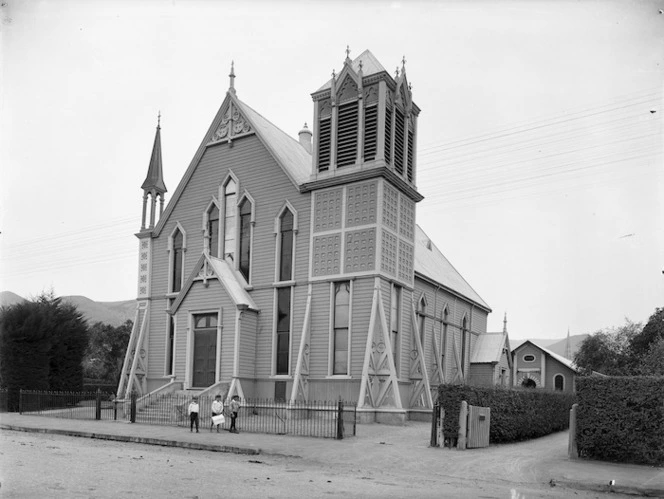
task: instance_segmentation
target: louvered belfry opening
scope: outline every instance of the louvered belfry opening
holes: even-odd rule
[[[363,158],[365,162],[370,161],[375,159],[377,150],[378,126],[378,105],[373,105],[365,108],[364,121],[364,145]]]
[[[392,162],[392,137],[393,109],[390,105],[386,106],[385,127],[385,161],[389,166]]]
[[[337,133],[336,162],[337,169],[338,168],[355,164],[357,155],[358,129],[358,100],[338,106]]]
[[[318,150],[318,171],[321,172],[329,170],[331,147],[331,117],[320,119],[319,127]]]
[[[395,169],[399,174],[403,175],[404,171],[404,143],[405,121],[403,112],[397,107],[395,110],[395,122],[394,145],[394,165]]]
[[[414,135],[412,125],[409,124],[407,139],[407,177],[408,181],[412,183],[414,179],[414,167],[413,163],[414,155]]]
[[[404,181],[412,185],[416,178],[416,166],[417,120],[420,110],[412,101],[411,87],[406,78],[404,60],[394,76],[390,75],[369,51],[364,52],[352,62],[348,56],[340,73],[333,72],[330,80],[312,95],[315,104],[313,170],[315,175],[322,174],[320,178],[330,184],[337,171],[344,174],[354,171],[357,167],[367,170],[373,168],[385,168],[390,170]]]

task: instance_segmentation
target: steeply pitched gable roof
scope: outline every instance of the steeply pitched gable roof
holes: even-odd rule
[[[210,143],[213,136],[218,129],[228,108],[232,103],[239,108],[259,139],[275,159],[297,189],[299,190],[299,184],[308,179],[311,169],[311,156],[298,141],[290,137],[247,105],[238,99],[234,92],[227,92],[226,96],[187,169],[154,230],[154,235],[159,235],[197,167],[207,148],[215,145]]]
[[[180,290],[170,309],[170,313],[175,313],[183,302],[187,294],[195,281],[203,279],[217,279],[225,290],[237,308],[242,309],[246,308],[257,311],[259,310],[255,303],[249,294],[245,289],[240,277],[234,269],[224,260],[202,254],[198,261],[194,266],[192,271]]]
[[[238,105],[245,114],[246,118],[252,123],[257,134],[265,146],[273,155],[296,186],[308,180],[311,173],[312,163],[312,157],[299,142],[284,132],[245,103],[236,98],[235,99]]]
[[[382,72],[387,72],[374,55],[367,49],[354,59],[351,64],[351,67],[356,74],[359,70],[361,61],[362,67],[363,76],[367,76]],[[314,93],[330,88],[332,79],[330,79]],[[341,71],[337,74],[337,78],[341,75]]]
[[[509,349],[509,346],[506,333],[501,332],[499,333],[483,333],[478,336],[474,345],[473,354],[471,358],[471,363],[495,363],[500,362],[504,347]]]
[[[489,306],[452,265],[442,253],[417,224],[415,239],[415,260],[414,264],[415,272],[439,284],[443,287],[449,289],[466,298],[490,312],[491,310]]]

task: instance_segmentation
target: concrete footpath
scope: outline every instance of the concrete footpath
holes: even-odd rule
[[[2,413],[0,417],[0,429],[44,433],[184,448],[188,449],[251,455],[267,455],[306,459],[308,462],[326,464],[355,462],[391,466],[401,462],[405,466],[413,465],[420,472],[430,469],[449,477],[503,483],[548,485],[603,492],[611,492],[652,497],[664,497],[664,468],[583,460],[570,460],[567,456],[567,431],[534,440],[512,444],[493,445],[488,448],[462,451],[429,447],[430,424],[410,422],[402,426],[389,426],[378,424],[357,425],[357,436],[339,440],[249,433],[231,434],[227,432],[211,433],[204,427],[198,434],[181,427],[132,424],[124,422],[65,419]]]

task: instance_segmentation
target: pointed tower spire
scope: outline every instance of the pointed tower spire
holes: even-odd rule
[[[234,69],[234,61],[232,61],[231,64],[231,68],[229,76],[230,81],[229,90],[227,90],[235,95],[236,91],[234,85],[235,76]]]
[[[571,348],[570,335],[570,331],[568,326],[568,328],[567,337],[565,347],[565,356],[568,360],[572,358]]]
[[[156,200],[158,196],[160,200],[160,216],[163,211],[164,195],[167,191],[163,178],[161,145],[160,132],[160,111],[158,117],[158,122],[150,161],[147,175],[141,187],[144,191],[143,202],[143,212],[141,229],[146,229],[147,201],[148,196],[152,196],[150,219],[149,228],[154,227],[155,220]]]

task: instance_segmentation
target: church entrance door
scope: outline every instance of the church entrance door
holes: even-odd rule
[[[216,313],[212,314],[202,314],[194,316],[194,344],[193,353],[194,357],[193,368],[193,387],[198,388],[202,388],[210,386],[215,383],[216,371],[217,331],[217,324],[218,318]]]

